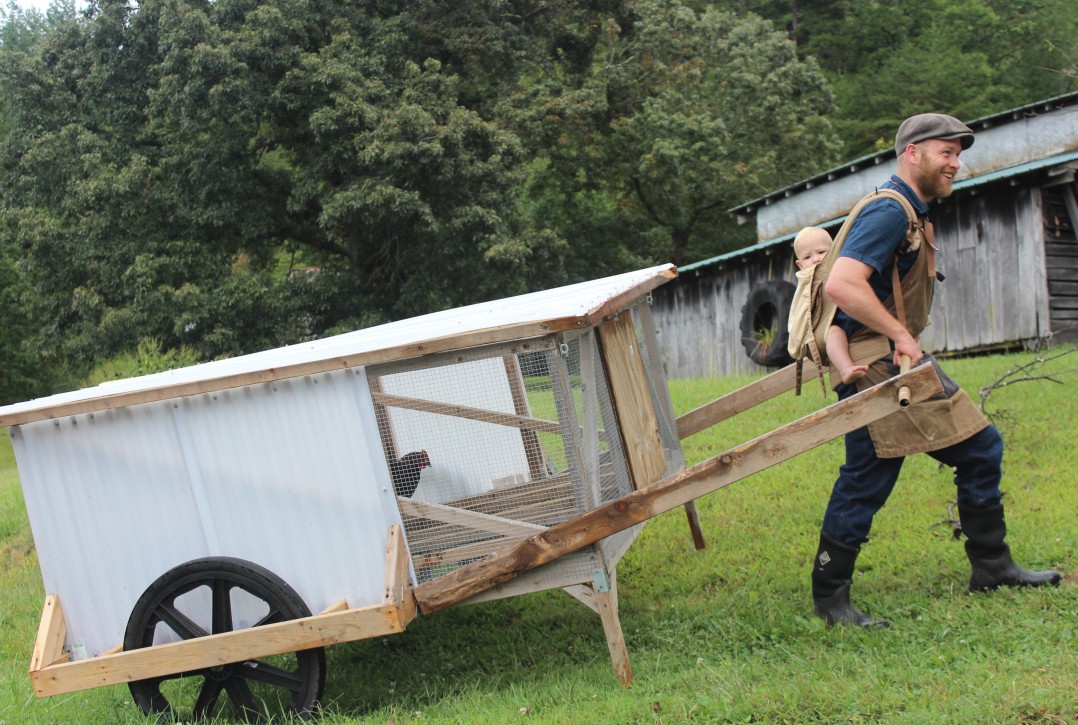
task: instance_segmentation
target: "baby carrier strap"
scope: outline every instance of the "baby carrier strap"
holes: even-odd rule
[[[897,201],[906,214],[908,222],[905,251],[913,251],[919,248],[921,240],[917,213],[907,198],[895,189],[877,189],[861,198],[850,211],[823,260],[812,268],[797,273],[798,282],[789,319],[789,336],[788,351],[795,361],[795,389],[798,396],[801,391],[804,359],[810,359],[815,364],[824,396],[828,392],[823,370],[829,362],[826,358],[826,337],[838,307],[823,288],[856,218],[867,205],[882,199],[891,199]],[[901,296],[901,288],[896,286],[897,294]]]

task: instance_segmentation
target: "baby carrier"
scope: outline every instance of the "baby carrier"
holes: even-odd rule
[[[891,189],[876,189],[861,199],[851,210],[824,258],[815,266],[796,272],[797,282],[788,321],[788,351],[796,365],[796,395],[801,393],[803,362],[807,359],[814,362],[824,396],[828,393],[823,371],[829,363],[826,356],[826,337],[838,307],[824,291],[825,283],[857,216],[868,204],[881,199],[893,199],[899,202],[906,213],[909,223],[907,238],[911,245],[919,245],[918,226],[918,217],[910,202],[900,193]],[[901,286],[895,284],[896,295],[901,296]]]

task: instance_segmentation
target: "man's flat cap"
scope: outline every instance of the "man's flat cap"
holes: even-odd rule
[[[937,113],[924,113],[907,118],[901,125],[896,135],[895,144],[896,153],[900,156],[909,144],[916,144],[930,139],[959,140],[963,149],[968,149],[974,142],[973,131],[959,120],[951,116]]]

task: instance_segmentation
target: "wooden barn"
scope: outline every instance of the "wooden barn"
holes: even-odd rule
[[[968,122],[976,134],[976,143],[962,155],[963,165],[950,198],[934,203],[931,211],[942,252],[936,260],[947,281],[938,286],[931,325],[923,337],[924,348],[939,353],[967,352],[1029,343],[1048,337],[1057,340],[1078,340],[1078,182],[1078,92]],[[775,366],[789,361],[763,357],[756,346],[761,328],[778,329],[781,338],[776,348],[784,347],[785,306],[793,289],[792,237],[803,227],[817,224],[835,233],[853,204],[896,171],[895,151],[887,150],[849,163],[734,208],[742,223],[755,222],[758,242],[750,247],[681,267],[679,280],[654,292],[654,313],[668,378],[761,372],[758,360]]]

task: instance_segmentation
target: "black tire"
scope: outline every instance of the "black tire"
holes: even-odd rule
[[[788,322],[791,305],[796,288],[793,284],[782,280],[772,280],[752,288],[742,309],[740,329],[742,342],[747,355],[754,362],[765,367],[782,367],[793,362],[788,352]]]
[[[324,648],[307,650],[128,683],[134,702],[148,715],[156,715],[161,723],[234,717],[251,723],[295,717],[306,720],[323,692],[326,668]],[[150,646],[159,627],[167,628],[184,640],[233,630],[233,609],[237,596],[265,611],[252,627],[310,616],[310,610],[296,592],[285,581],[267,569],[247,561],[222,556],[194,560],[170,569],[149,586],[133,608],[124,636],[125,651]],[[193,613],[189,598],[183,602],[180,598],[205,587],[212,614]]]

